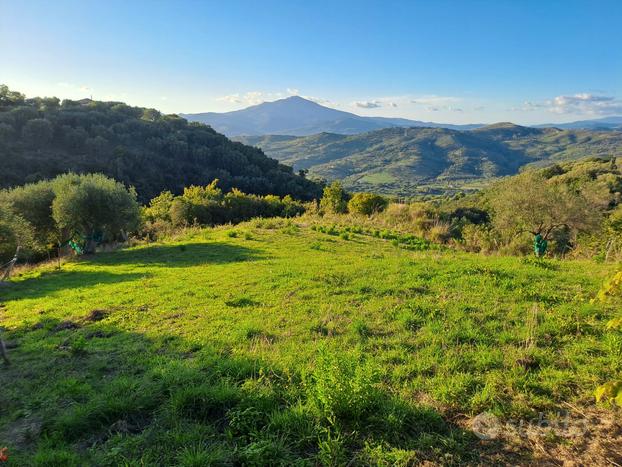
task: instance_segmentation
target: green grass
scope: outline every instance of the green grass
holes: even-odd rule
[[[347,239],[286,221],[270,220],[244,224],[234,229],[206,229],[174,242],[145,245],[65,264],[60,272],[40,267],[15,279],[13,286],[0,289],[0,323],[10,344],[11,366],[0,370],[0,445],[9,447],[12,465],[342,465],[354,460],[355,464],[407,465],[424,460],[447,464],[479,463],[480,443],[460,420],[487,410],[508,418],[531,417],[539,411],[553,411],[564,402],[589,407],[594,387],[621,372],[622,339],[604,329],[615,309],[588,302],[614,267],[587,261],[548,261],[544,264],[510,257],[487,257],[437,249],[414,251],[398,242],[349,229]]]

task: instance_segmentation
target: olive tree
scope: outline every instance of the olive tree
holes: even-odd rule
[[[33,228],[26,220],[14,213],[6,203],[0,202],[0,266],[10,260],[14,255],[18,247],[27,248],[31,247],[33,240]],[[0,278],[3,272],[0,271]]]
[[[28,222],[34,230],[35,250],[44,251],[48,248],[50,244],[56,244],[59,240],[57,227],[52,215],[52,205],[55,195],[51,181],[42,181],[35,183],[29,184],[0,193],[0,198],[6,201],[10,206],[13,212]]]
[[[574,236],[578,233],[598,228],[602,220],[602,216],[596,206],[580,192],[562,183],[557,183],[552,180],[548,180],[539,173],[534,171],[529,171],[499,183],[489,190],[487,198],[493,212],[493,223],[500,232],[512,235],[528,232],[535,236],[539,235],[546,240],[551,239],[554,234],[564,230]]]
[[[138,227],[140,219],[139,208],[135,191],[126,189],[124,185],[101,174],[91,174],[85,175],[67,174],[58,177],[53,181],[55,196],[52,206],[52,215],[62,236],[67,240],[75,236],[82,237],[85,242],[85,253],[92,253],[98,240],[106,239],[111,240],[120,236],[125,237],[127,232],[134,230]]]

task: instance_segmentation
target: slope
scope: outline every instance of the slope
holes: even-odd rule
[[[261,150],[232,141],[205,125],[189,122],[175,115],[162,115],[156,110],[130,106],[117,102],[102,102],[89,100],[60,102],[55,98],[41,98],[25,99],[23,95],[10,91],[5,87],[0,87],[0,189],[55,176],[70,171],[82,173],[101,172],[136,188],[141,200],[145,201],[166,189],[178,193],[191,184],[204,185],[216,178],[220,178],[222,189],[237,187],[248,193],[285,195],[290,194],[297,198],[309,199],[320,195],[320,186],[294,174],[291,169],[266,156]]]

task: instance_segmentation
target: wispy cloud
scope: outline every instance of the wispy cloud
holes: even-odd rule
[[[447,105],[457,103],[461,101],[461,99],[456,97],[450,96],[427,95],[425,96],[416,97],[410,100],[410,103],[418,105],[436,106]]]
[[[378,100],[374,100],[370,101],[356,101],[352,103],[352,106],[360,108],[369,109],[379,108],[383,106],[382,102]]]
[[[596,95],[589,93],[579,93],[571,95],[560,95],[550,99],[538,102],[536,101],[525,101],[521,106],[513,107],[509,110],[515,111],[526,112],[544,110],[557,114],[601,115],[612,115],[622,113],[622,100],[617,99],[613,96],[600,95]]]
[[[331,104],[329,100],[317,97],[302,95],[299,89],[291,87],[287,87],[285,91],[281,92],[274,92],[252,91],[234,93],[216,98],[217,101],[224,102],[231,104],[249,106],[294,96],[299,96],[317,103],[324,104]]]
[[[268,100],[274,95],[270,94],[267,94],[260,91],[250,91],[243,93],[236,93],[223,96],[216,99],[219,101],[226,102],[232,104],[237,104],[254,105],[259,104]],[[282,98],[282,95],[278,96]]]

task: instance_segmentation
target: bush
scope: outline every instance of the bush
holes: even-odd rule
[[[335,181],[330,185],[324,188],[322,197],[320,203],[320,208],[323,212],[330,213],[346,213],[347,211],[348,194],[343,188],[341,183],[339,181]]]
[[[235,188],[225,194],[218,187],[218,178],[205,187],[193,186],[186,188],[181,196],[174,197],[170,192],[164,192],[150,202],[149,206],[143,210],[143,217],[146,222],[143,230],[152,234],[152,227],[157,223],[170,223],[176,226],[180,226],[196,224],[203,225],[217,225],[229,223],[239,223],[253,218],[268,217],[292,217],[302,214],[306,207],[300,202],[296,201],[290,196],[286,196],[282,199],[274,195],[261,196],[243,193]]]
[[[113,240],[120,236],[126,236],[127,232],[136,230],[139,225],[140,213],[134,189],[127,190],[122,184],[100,174],[91,174],[85,175],[67,174],[57,177],[53,182],[53,188],[55,196],[52,205],[52,215],[58,228],[62,233],[62,239],[81,238],[86,240],[85,252],[93,252],[96,241]]]
[[[382,211],[387,207],[388,203],[387,199],[379,195],[368,193],[355,193],[348,203],[347,207],[349,212],[352,213],[366,215],[371,215]]]

